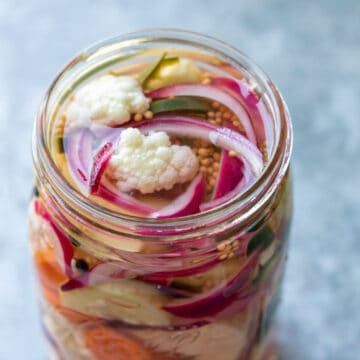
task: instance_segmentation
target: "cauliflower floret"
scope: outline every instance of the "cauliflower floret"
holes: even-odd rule
[[[176,63],[167,65],[160,67],[159,72],[156,77],[150,80],[147,86],[152,89],[174,84],[181,83],[194,83],[202,81],[202,74],[199,68],[195,64],[195,63],[187,59],[180,58]]]
[[[134,78],[126,76],[118,76],[106,75],[92,81],[80,89],[75,95],[75,99],[70,105],[67,111],[67,116],[68,120],[79,125],[88,125],[90,120],[99,124],[108,125],[120,125],[130,120],[130,115],[134,113],[143,113],[148,109],[150,100],[145,97],[142,89]]]
[[[193,153],[191,148],[187,146],[171,145],[168,135],[164,132],[155,132],[148,135],[149,136],[142,135],[138,129],[128,128],[122,132],[117,149],[110,159],[107,171],[107,175],[110,179],[114,180],[118,189],[123,192],[128,192],[134,190],[138,190],[144,194],[152,193],[163,189],[168,190],[172,188],[176,183],[184,183],[193,179],[198,171],[199,165],[197,157]]]

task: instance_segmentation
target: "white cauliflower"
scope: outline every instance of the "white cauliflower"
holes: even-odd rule
[[[69,121],[79,125],[88,125],[91,120],[97,124],[110,125],[120,125],[130,120],[131,113],[143,113],[148,109],[150,100],[146,98],[141,87],[136,80],[128,76],[119,76],[105,75],[92,81],[83,87],[76,93],[74,101],[70,104],[66,114]]]
[[[129,128],[122,132],[117,149],[110,159],[107,171],[107,175],[110,179],[114,180],[118,189],[123,192],[128,192],[134,190],[138,190],[144,194],[152,193],[164,189],[169,190],[177,183],[184,183],[193,179],[198,172],[199,164],[197,157],[193,153],[191,148],[187,146],[171,145],[168,135],[164,132],[155,132],[146,136],[140,133],[139,129]]]
[[[195,63],[187,59],[180,58],[176,63],[161,66],[158,72],[154,78],[149,81],[148,87],[152,89],[174,84],[181,83],[194,83],[202,81],[202,74],[200,70]]]

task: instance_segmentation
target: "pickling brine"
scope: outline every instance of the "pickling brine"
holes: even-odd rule
[[[54,81],[41,108],[34,129],[33,151],[36,174],[36,185],[29,212],[31,248],[40,286],[43,327],[51,356],[61,359],[137,359],[141,360],[192,359],[266,359],[273,355],[272,320],[279,300],[291,217],[291,184],[288,171],[292,140],[290,119],[282,98],[269,78],[243,54],[218,41],[187,32],[157,31],[151,34],[136,33],[114,39],[88,49],[69,63]]]

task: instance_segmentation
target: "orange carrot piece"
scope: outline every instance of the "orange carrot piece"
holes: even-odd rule
[[[129,360],[133,359],[140,360],[151,360],[152,358],[150,350],[137,341],[117,331],[102,325],[100,325],[92,329],[86,330],[84,334],[85,343],[89,350],[100,360]]]
[[[99,322],[99,319],[94,317],[89,316],[81,313],[62,306],[56,306],[56,309],[59,313],[70,321],[78,324],[92,322]]]
[[[68,278],[61,270],[56,260],[53,250],[49,247],[50,248],[41,249],[37,250],[34,256],[35,265],[38,273],[39,282],[40,282],[42,289],[44,295],[50,303],[54,306],[59,306],[60,304],[59,295],[58,291],[61,284],[65,282]]]

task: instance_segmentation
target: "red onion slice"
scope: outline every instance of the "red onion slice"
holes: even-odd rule
[[[35,200],[34,203],[35,213],[47,222],[53,230],[55,234],[53,247],[56,258],[63,272],[64,272],[69,276],[72,274],[71,261],[74,255],[74,251],[70,241],[68,237],[66,236],[55,222],[50,214],[40,200]]]
[[[256,267],[258,262],[259,252],[256,252],[252,255],[251,255],[240,271],[224,283],[208,293],[195,296],[189,299],[181,300],[176,300],[162,308],[174,315],[185,318],[195,318],[208,317],[217,315],[225,310],[229,311],[228,307],[239,309],[237,308],[245,306],[252,297],[247,298],[248,293],[242,295],[240,290],[248,287],[251,273]]]
[[[200,205],[200,211],[207,211],[213,209],[222,205],[230,201],[236,197],[248,187],[251,183],[255,181],[255,179],[252,174],[250,170],[246,164],[243,165],[245,165],[243,169],[243,177],[233,190],[229,192],[225,195],[217,199],[212,200],[208,202],[204,203]]]
[[[190,215],[194,214],[199,212],[201,202],[203,201],[205,193],[205,179],[203,174],[198,174],[192,181],[187,188],[185,192],[174,199],[171,203],[160,210],[155,212],[150,216],[161,219],[166,218],[171,218]]]
[[[170,287],[166,283],[161,284],[157,283],[155,284],[150,277],[146,280],[139,268],[130,270],[128,266],[120,262],[114,261],[107,261],[109,262],[100,263],[96,265],[88,272],[71,279],[61,286],[61,291],[68,291],[81,288],[87,286],[95,286],[115,280],[130,279],[136,279],[138,281],[143,281],[154,284],[159,291],[163,293],[177,298],[181,297],[182,298],[191,296],[191,293],[186,291]]]
[[[253,144],[257,144],[255,133],[248,114],[243,105],[237,101],[234,97],[230,95],[226,92],[219,88],[211,85],[199,84],[179,84],[176,85],[165,87],[150,92],[146,95],[153,99],[165,98],[175,96],[197,96],[207,98],[220,103],[229,108],[238,118],[242,124],[246,132],[246,136]]]
[[[70,174],[81,192],[85,195],[89,195],[90,187],[90,161],[91,159],[93,138],[91,133],[88,129],[80,128],[70,133],[66,136],[64,144],[65,150],[67,157]]]
[[[145,276],[142,278],[147,281],[157,282],[161,283],[165,281],[166,283],[170,282],[174,278],[178,277],[193,276],[202,273],[211,269],[217,265],[222,261],[218,257],[205,263],[191,267],[192,268],[187,268],[176,270],[160,272],[153,273]]]
[[[219,170],[213,194],[213,200],[220,198],[224,196],[234,189],[240,182],[244,178],[243,173],[244,164],[240,158],[236,157],[229,156],[229,152],[225,150],[226,151],[222,151]]]
[[[141,131],[148,133],[158,131],[164,131],[171,135],[195,138],[211,142],[216,146],[220,147],[227,150],[232,150],[248,164],[255,177],[259,176],[263,168],[263,164],[262,155],[258,148],[243,136],[235,131],[189,117],[183,116],[167,116],[156,116],[150,121],[146,121],[131,125],[137,128]]]
[[[145,215],[149,216],[156,211],[156,209],[144,203],[125,193],[120,192],[112,183],[103,176],[96,191],[93,195],[100,197],[103,199],[128,211],[134,213],[138,215]]]
[[[134,273],[129,270],[126,266],[118,262],[114,261],[111,261],[98,264],[89,272],[87,285],[92,286],[101,283],[106,282],[112,279],[122,279],[132,277],[134,277]]]
[[[43,191],[42,196],[47,207],[51,209],[51,212],[55,214],[55,217],[57,217],[59,222],[60,222],[67,228],[72,228],[72,224],[69,221],[58,209],[61,206],[56,199],[53,199],[48,196],[45,191],[44,193]],[[55,204],[56,202],[56,206]]]
[[[119,262],[113,261],[108,261],[96,265],[89,271],[71,279],[69,281],[62,285],[61,290],[66,291],[77,289],[86,286],[93,286],[113,280],[118,279],[123,279],[135,276],[135,272],[131,271]]]
[[[264,102],[260,97],[260,100],[245,81],[224,77],[216,77],[212,79],[212,85],[222,89],[227,92],[241,103],[246,108],[251,120],[257,139],[258,145],[261,146],[264,142],[268,141],[268,148],[272,148],[272,137],[269,135],[272,133],[271,126],[271,118]]]
[[[107,165],[113,153],[113,148],[112,143],[109,142],[104,145],[101,148],[97,154],[95,155],[91,171],[90,182],[90,192],[93,193],[97,191],[100,183],[101,178],[105,171]]]

